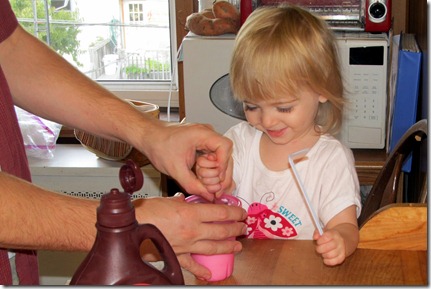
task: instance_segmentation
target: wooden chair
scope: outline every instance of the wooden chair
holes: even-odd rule
[[[422,186],[422,190],[414,200],[407,203],[403,203],[403,197],[399,192],[402,187],[400,183],[402,179],[402,167],[404,162],[410,153],[418,149],[427,137],[427,120],[424,119],[413,125],[403,136],[387,159],[364,203],[361,213],[358,219],[358,223],[360,231],[360,239],[359,248],[385,249],[390,249],[394,247],[407,250],[421,248],[421,250],[426,250],[427,236],[427,194],[426,185]],[[388,240],[395,241],[390,243]],[[426,176],[424,182],[426,184]]]
[[[427,250],[427,204],[409,203],[395,203],[386,206],[376,211],[360,229],[360,240],[358,248],[369,249],[392,250]]]
[[[403,136],[387,159],[364,203],[358,222],[360,228],[370,216],[376,211],[386,205],[397,202],[403,202],[400,196],[397,197],[399,188],[399,182],[401,178],[402,166],[408,155],[426,139],[427,135],[427,120],[423,119],[412,126]],[[426,189],[419,198],[423,203],[426,199]]]

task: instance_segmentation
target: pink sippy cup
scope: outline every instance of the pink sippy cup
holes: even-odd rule
[[[234,252],[229,254],[206,255],[198,254],[191,254],[192,258],[198,263],[204,266],[210,270],[212,274],[211,278],[207,281],[220,281],[225,279],[232,275],[234,262]],[[232,206],[241,206],[241,201],[237,198],[233,196],[229,195],[222,195],[220,198],[215,200],[213,204],[224,204]],[[186,198],[186,201],[190,203],[201,203],[212,204],[211,202],[199,196],[194,195]],[[231,238],[234,239],[234,237]]]

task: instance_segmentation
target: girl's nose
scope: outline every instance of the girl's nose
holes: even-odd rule
[[[263,127],[268,128],[272,127],[277,121],[276,117],[269,111],[263,111],[262,113],[261,120]]]

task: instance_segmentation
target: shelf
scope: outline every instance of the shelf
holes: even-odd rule
[[[373,185],[381,169],[382,169],[387,157],[386,150],[384,149],[352,149],[355,159],[355,165],[359,180],[361,185]]]

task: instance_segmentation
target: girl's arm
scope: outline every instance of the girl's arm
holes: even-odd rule
[[[348,207],[339,213],[330,220],[324,229],[324,233],[321,237],[316,231],[313,237],[316,241],[316,252],[322,255],[323,260],[326,265],[332,266],[340,264],[356,250],[359,240],[359,232],[356,215],[356,206],[354,205]]]

